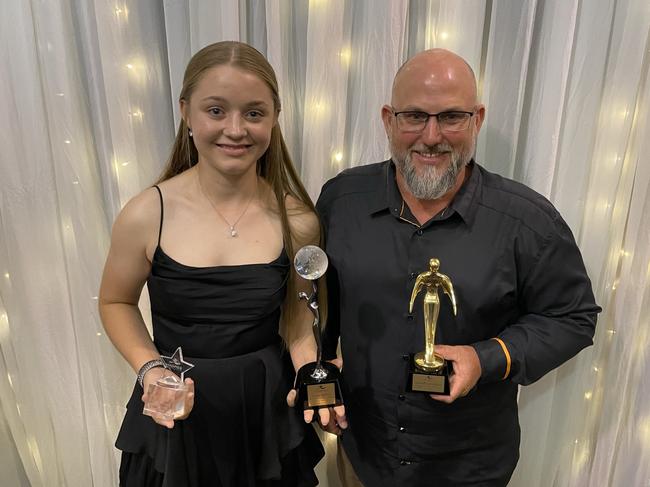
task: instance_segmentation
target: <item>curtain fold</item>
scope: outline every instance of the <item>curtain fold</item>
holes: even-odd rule
[[[389,155],[379,109],[389,102],[393,75],[404,60],[424,48],[444,47],[462,54],[474,68],[487,115],[477,146],[477,160],[490,169],[523,182],[548,197],[561,212],[576,236],[603,312],[599,319],[594,346],[520,393],[521,459],[510,486],[535,487],[646,485],[650,474],[650,386],[649,382],[650,236],[650,4],[645,0],[432,0],[295,0],[114,0],[10,0],[0,3],[0,90],[6,97],[0,120],[0,407],[1,479],[22,486],[116,486],[119,457],[113,445],[135,376],[103,333],[97,310],[97,294],[112,221],[127,200],[154,182],[162,170],[179,121],[178,100],[184,68],[191,55],[207,44],[221,40],[246,40],[266,55],[277,72],[282,102],[280,121],[290,152],[313,199],[324,182],[346,168],[381,160]],[[324,434],[328,458],[317,469],[322,486],[339,486],[334,462],[335,440]],[[140,307],[148,320],[148,302],[144,297]]]

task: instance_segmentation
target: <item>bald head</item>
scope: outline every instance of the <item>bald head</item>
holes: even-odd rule
[[[444,49],[430,49],[417,54],[405,62],[398,71],[394,79],[392,94],[392,104],[396,106],[396,96],[400,97],[402,91],[409,91],[417,85],[429,91],[450,90],[459,92],[466,98],[466,102],[474,106],[477,102],[477,87],[475,75],[471,67],[463,58],[452,52]]]

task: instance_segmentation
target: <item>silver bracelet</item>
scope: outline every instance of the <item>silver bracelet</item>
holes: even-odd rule
[[[138,372],[137,377],[139,383],[143,388],[143,382],[145,374],[151,369],[158,367],[162,367],[166,368],[165,363],[162,359],[158,358],[158,359],[151,360],[147,362],[142,366]]]

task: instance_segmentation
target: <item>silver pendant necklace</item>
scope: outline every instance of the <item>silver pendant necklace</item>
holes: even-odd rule
[[[257,192],[257,179],[256,181],[256,186],[255,190],[249,199],[247,203],[242,212],[232,225],[218,209],[212,200],[204,192],[202,187],[199,182],[199,185],[204,196],[209,202],[215,211],[226,224],[229,228],[229,234],[232,239],[238,237],[238,232],[235,227],[242,218],[248,209]]]

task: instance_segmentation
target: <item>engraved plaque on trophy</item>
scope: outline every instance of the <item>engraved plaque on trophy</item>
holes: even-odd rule
[[[303,292],[298,293],[299,298],[305,300],[314,317],[312,328],[317,347],[317,361],[309,363],[301,367],[297,373],[295,386],[298,396],[298,404],[304,409],[315,409],[320,407],[337,406],[343,403],[339,381],[340,372],[336,366],[328,362],[322,362],[322,344],[320,318],[317,296],[317,287],[316,280],[325,274],[328,266],[328,260],[324,251],[317,246],[309,245],[299,249],[294,258],[294,266],[297,274],[305,279],[312,281],[312,292],[310,296]]]
[[[147,401],[144,406],[143,413],[145,415],[159,417],[165,420],[171,420],[183,416],[185,412],[185,405],[188,388],[184,381],[184,374],[195,366],[183,360],[182,349],[179,346],[171,357],[161,356],[165,368],[177,374],[164,377],[154,383],[149,385],[147,396]]]
[[[452,369],[451,364],[435,353],[434,349],[436,328],[439,315],[440,303],[438,292],[438,288],[442,288],[443,292],[449,297],[452,305],[454,317],[457,313],[456,301],[452,283],[449,277],[438,272],[440,265],[439,259],[432,258],[429,262],[429,270],[421,273],[417,277],[413,289],[410,301],[409,310],[412,314],[414,303],[419,293],[424,289],[423,309],[425,333],[425,350],[411,355],[408,383],[407,390],[414,392],[426,392],[432,394],[449,394],[449,379]]]

